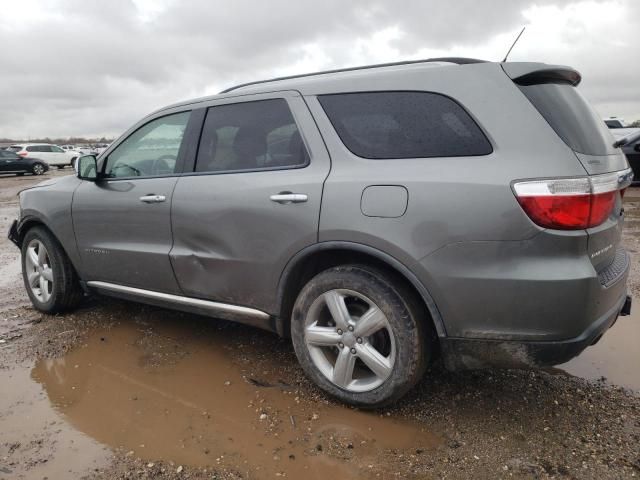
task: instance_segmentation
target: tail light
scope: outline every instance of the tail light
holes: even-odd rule
[[[564,230],[576,230],[594,227],[603,223],[609,216],[615,207],[617,199],[631,183],[632,175],[631,168],[620,172],[579,178],[557,179],[544,179],[514,183],[513,188],[519,203],[531,220],[540,226],[546,228]]]
[[[28,152],[18,152],[17,154],[22,157],[26,157],[28,154]]]

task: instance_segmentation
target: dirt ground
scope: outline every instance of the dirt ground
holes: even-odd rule
[[[352,478],[392,479],[405,478],[559,478],[615,479],[640,477],[640,264],[640,189],[630,189],[626,195],[624,243],[633,256],[630,289],[635,298],[635,314],[620,319],[601,341],[572,362],[548,371],[480,371],[451,374],[436,364],[415,391],[395,406],[375,413],[354,410],[327,398],[302,375],[290,343],[269,333],[234,324],[110,299],[91,298],[75,313],[52,317],[39,314],[30,307],[21,280],[18,250],[5,239],[9,221],[17,215],[17,191],[44,178],[0,176],[0,479],[135,478],[189,479]],[[52,171],[48,176],[71,173]]]

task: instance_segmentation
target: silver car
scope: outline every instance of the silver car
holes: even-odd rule
[[[103,294],[249,324],[290,337],[303,370],[326,392],[348,403],[373,408],[395,401],[416,384],[437,356],[448,369],[542,366],[565,362],[593,343],[632,305],[625,289],[630,259],[620,244],[623,217],[622,196],[631,179],[629,165],[608,130],[576,89],[581,77],[573,68],[535,63],[497,63],[451,58],[365,67],[263,81],[228,89],[221,94],[165,107],[138,122],[99,157],[80,157],[77,176],[61,177],[20,193],[21,215],[11,228],[10,237],[22,250],[24,283],[35,308],[51,314],[75,308],[87,293]]]

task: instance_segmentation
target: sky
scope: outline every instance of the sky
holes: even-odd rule
[[[535,61],[569,65],[582,72],[583,80],[579,88],[602,117],[617,116],[629,121],[640,119],[640,66],[638,48],[640,20],[640,0],[573,1],[569,0],[394,0],[315,0],[223,1],[213,0],[0,0],[0,137],[23,138],[85,136],[117,136],[143,116],[169,103],[215,93],[231,85],[264,78],[376,63],[445,56],[462,56],[500,61],[523,26],[527,29],[509,57],[509,61]]]

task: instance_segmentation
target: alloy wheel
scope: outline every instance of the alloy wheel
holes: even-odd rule
[[[323,375],[338,387],[351,392],[363,392],[373,390],[379,386],[391,375],[396,359],[396,346],[391,326],[385,314],[372,300],[357,292],[345,289],[334,289],[326,292],[314,301],[307,314],[305,324],[304,341],[313,362]]]
[[[40,302],[44,303],[48,302],[51,297],[53,290],[53,272],[50,261],[49,255],[44,245],[40,240],[34,239],[29,244],[26,250],[25,266],[25,270],[27,277],[27,282],[33,294]]]
[[[42,165],[38,164],[35,164],[33,168],[33,173],[36,175],[40,175],[44,173],[44,168]]]

